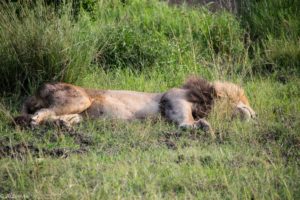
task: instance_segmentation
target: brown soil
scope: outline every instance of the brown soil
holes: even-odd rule
[[[33,144],[22,142],[12,145],[7,143],[9,140],[4,139],[0,141],[0,159],[7,157],[14,158],[18,158],[22,159],[29,155],[36,157],[46,156],[59,157],[67,157],[72,154],[81,154],[86,152],[90,149],[88,147],[94,143],[91,137],[72,128],[61,126],[61,124],[57,124],[56,129],[53,134],[53,138],[57,138],[62,135],[68,136],[73,138],[75,143],[79,144],[80,147],[77,149],[68,148],[64,147],[52,148],[54,149],[39,148]],[[21,125],[23,129],[26,128],[31,128],[29,124],[30,124],[30,120],[26,119],[28,118],[23,116],[15,118],[16,125]],[[37,132],[37,136],[42,137],[44,131],[49,130],[49,127],[46,125],[45,127],[41,128],[39,132]],[[54,128],[52,123],[50,128]]]

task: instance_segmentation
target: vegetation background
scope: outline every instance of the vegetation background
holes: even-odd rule
[[[300,77],[300,0],[217,1],[199,6],[196,1],[180,4],[151,0],[17,0],[0,2],[0,146],[0,198],[40,199],[69,198],[84,199],[131,199],[136,198],[165,199],[300,199],[300,194]],[[174,126],[166,123],[162,120],[130,123],[107,119],[85,122],[70,131],[46,125],[36,129],[19,129],[12,126],[12,117],[18,113],[22,102],[26,96],[32,94],[41,83],[49,81],[64,81],[87,87],[107,89],[122,89],[152,92],[162,92],[172,87],[179,87],[187,76],[197,74],[209,80],[228,80],[242,85],[259,117],[256,122],[246,123],[231,119],[214,111],[209,118],[217,134],[217,139],[213,141],[201,131],[180,131]]]

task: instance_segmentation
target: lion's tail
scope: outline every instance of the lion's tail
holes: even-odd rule
[[[197,77],[193,76],[189,78],[188,78],[182,87],[183,89],[187,89],[188,91],[187,96],[186,96],[188,101],[192,103],[193,103],[193,117],[196,119],[206,117],[211,110],[216,96],[216,92],[214,86],[208,81],[204,79]]]

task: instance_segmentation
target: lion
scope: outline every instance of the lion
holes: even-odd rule
[[[29,119],[31,126],[37,126],[46,122],[58,120],[69,127],[80,122],[85,119],[106,118],[113,118],[127,120],[132,120],[162,117],[168,121],[177,125],[181,128],[198,128],[207,131],[213,130],[206,118],[217,101],[229,101],[232,108],[232,116],[247,120],[255,118],[255,112],[251,107],[243,89],[239,86],[232,83],[219,81],[211,82],[201,78],[195,77],[191,77],[179,88],[174,88],[162,93],[151,93],[122,90],[108,90],[90,89],[81,87],[66,83],[48,83],[44,84],[39,88],[34,96],[27,98],[22,107],[21,116],[15,118],[16,124],[23,118]]]

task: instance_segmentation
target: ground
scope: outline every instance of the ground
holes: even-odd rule
[[[1,197],[44,198],[108,199],[125,198],[171,199],[176,198],[225,199],[297,199],[299,195],[299,154],[300,150],[299,127],[299,83],[297,78],[286,83],[282,83],[267,79],[257,79],[243,83],[253,108],[258,112],[258,120],[248,123],[233,121],[227,118],[221,120],[219,114],[213,112],[209,118],[217,134],[217,139],[213,140],[201,130],[178,130],[176,126],[169,124],[162,119],[154,121],[149,120],[129,122],[105,119],[93,121],[87,121],[71,129],[62,128],[58,125],[46,125],[33,129],[17,129],[5,122],[1,122],[0,175],[0,185]],[[162,88],[159,81],[152,76],[144,86],[133,86],[127,83],[124,76],[124,86],[118,77],[105,87],[136,89],[140,87],[145,87],[148,92]],[[88,80],[84,85],[89,86],[100,85],[101,80],[97,82]],[[119,80],[119,85],[114,85]]]

